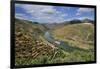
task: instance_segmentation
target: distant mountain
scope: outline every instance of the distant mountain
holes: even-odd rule
[[[92,23],[93,25],[94,21],[89,19],[85,19],[81,21],[84,23]]]
[[[64,23],[70,24],[83,23],[94,23],[94,20],[88,19],[78,20],[80,19],[76,19],[72,20],[63,22]]]
[[[72,24],[75,23],[82,23],[82,21],[77,19],[75,19],[68,22]]]
[[[94,24],[94,21],[89,19],[85,19],[81,20],[77,19],[73,19],[75,20],[65,21],[61,23],[46,23],[42,25],[46,26],[48,29],[52,29],[56,27],[59,27],[71,24],[78,24],[85,23],[89,23]]]
[[[60,27],[65,25],[74,24],[87,23],[95,24],[94,23],[94,21],[90,19],[82,19],[84,20],[74,19],[69,21],[65,21],[61,23],[43,23],[35,22],[24,20],[23,21],[19,19],[16,19],[16,21],[28,22],[29,23],[38,24],[44,26],[47,30],[52,29],[55,27],[59,27],[60,25]]]

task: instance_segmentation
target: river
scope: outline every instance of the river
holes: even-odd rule
[[[66,51],[72,52],[74,50],[82,50],[80,51],[84,50],[76,47],[69,46],[67,42],[62,41],[58,39],[55,39],[47,30],[44,35],[44,38],[49,42],[62,49]]]

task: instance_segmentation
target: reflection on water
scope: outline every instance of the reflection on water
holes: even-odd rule
[[[46,32],[45,32],[44,36],[46,40],[50,42],[54,42],[55,41],[53,37],[52,37],[48,31]]]

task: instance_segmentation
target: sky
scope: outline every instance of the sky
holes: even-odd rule
[[[47,5],[49,6],[45,5],[34,5],[30,4],[32,5],[28,4],[15,4],[15,18],[26,20],[32,21],[32,22],[47,23],[60,23],[66,21],[68,21],[76,19],[80,19],[80,20],[88,18],[89,19],[94,20],[94,8],[90,8],[76,7],[71,7],[67,6],[69,7],[65,6],[53,6]]]

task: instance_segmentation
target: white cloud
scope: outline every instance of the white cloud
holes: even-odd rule
[[[79,17],[78,19],[82,20],[85,19],[93,19],[89,17]]]
[[[80,8],[79,7],[78,12],[87,12],[94,11],[94,9],[90,8]]]
[[[27,16],[25,14],[17,13],[16,12],[15,17],[21,19],[25,19],[23,20],[27,19]]]
[[[94,9],[92,8],[79,8],[77,11],[76,15],[81,15],[83,13],[88,13],[94,11]]]
[[[61,22],[65,21],[64,17],[68,15],[66,12],[66,14],[60,11],[58,11],[52,6],[36,5],[29,5],[25,4],[27,5],[20,4],[16,4],[16,7],[20,7],[26,11],[26,13],[27,13],[31,15],[33,17],[28,18],[25,14],[24,12],[23,14],[25,15],[22,15],[21,16],[22,12],[19,17],[17,13],[17,16],[15,17],[18,17],[25,19],[23,18],[30,19],[32,20],[32,19],[37,21],[46,22],[52,22],[50,23],[55,22]]]

